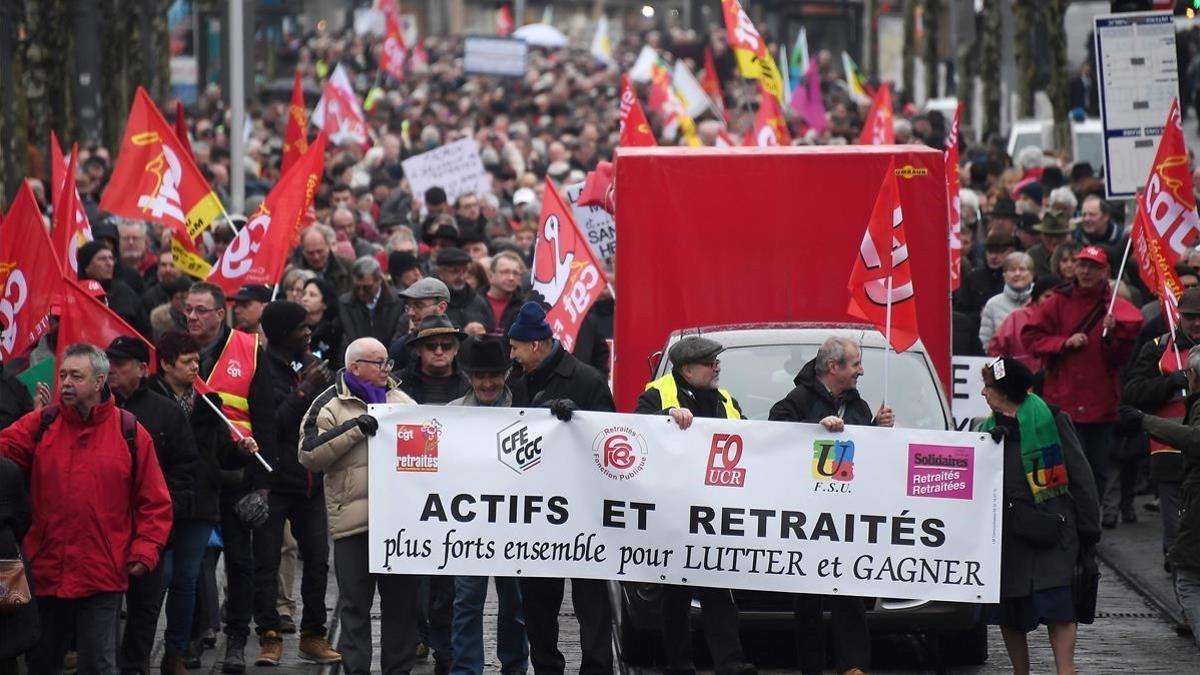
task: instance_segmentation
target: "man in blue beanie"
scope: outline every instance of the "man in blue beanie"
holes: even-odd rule
[[[554,338],[543,308],[535,302],[527,302],[522,306],[508,332],[511,356],[524,372],[513,384],[513,391],[524,391],[525,399],[518,403],[531,407],[547,407],[562,421],[569,422],[575,410],[615,412],[615,405],[605,379],[600,372],[576,359]],[[565,660],[557,645],[559,610],[563,600],[564,580],[560,578],[521,578],[520,582],[531,663],[536,673],[564,673]],[[611,675],[613,668],[611,641],[611,609],[605,581],[572,578],[572,599],[579,626],[582,660],[579,671],[581,675]]]

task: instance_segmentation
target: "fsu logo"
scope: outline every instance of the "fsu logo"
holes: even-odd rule
[[[593,440],[593,458],[596,465],[603,474],[611,479],[621,481],[633,479],[644,470],[648,455],[648,450],[643,436],[632,428],[619,425],[603,429]]]
[[[811,469],[812,478],[816,481],[813,491],[850,493],[849,484],[854,478],[854,466],[855,444],[850,440],[818,440],[814,442]]]

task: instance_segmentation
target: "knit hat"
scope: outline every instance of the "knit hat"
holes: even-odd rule
[[[93,240],[79,247],[77,251],[77,257],[78,269],[82,273],[87,267],[95,256],[107,248],[103,242],[99,240]]]
[[[1018,404],[1024,401],[1034,383],[1034,375],[1030,369],[1018,360],[1010,357],[1000,357],[984,366],[985,371],[984,378],[985,383],[1002,393],[1007,398],[1011,401]]]
[[[525,303],[520,309],[515,320],[508,331],[508,338],[515,340],[529,342],[550,339],[553,335],[546,318],[545,310],[537,303],[531,301]]]
[[[261,317],[261,326],[268,342],[272,344],[278,343],[285,339],[289,333],[305,323],[307,315],[306,311],[300,304],[285,300],[278,300],[267,304],[264,308]]]

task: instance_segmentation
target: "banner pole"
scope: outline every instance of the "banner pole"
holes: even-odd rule
[[[1122,257],[1120,265],[1117,271],[1116,279],[1116,283],[1114,284],[1112,297],[1110,299],[1106,316],[1111,316],[1113,313],[1121,281],[1122,274],[1131,248],[1132,236],[1127,239],[1127,244]],[[1107,336],[1107,328],[1102,329],[1102,338]]]
[[[205,402],[225,423],[239,440],[245,440],[246,436],[237,426],[232,423],[218,406],[217,406],[202,393],[197,390],[197,396]],[[260,453],[256,452],[252,454],[264,468],[267,472],[273,472],[273,468],[262,457]]]
[[[885,353],[883,367],[883,396],[882,405],[886,405],[888,400],[889,386],[889,370],[891,351],[892,313],[892,299],[893,275],[887,276],[887,299],[885,315]]]
[[[1176,302],[1173,292],[1170,289],[1164,288],[1166,295],[1163,310],[1166,314],[1167,319],[1170,331],[1170,346],[1173,353],[1176,366],[1178,370],[1183,370],[1183,366],[1177,345],[1176,338],[1176,325],[1174,317]],[[1183,397],[1186,398],[1188,393],[1186,387],[1182,391]]]

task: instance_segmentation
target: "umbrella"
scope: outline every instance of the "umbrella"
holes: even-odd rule
[[[549,24],[541,23],[535,23],[522,26],[513,32],[513,37],[525,40],[529,45],[550,48],[561,48],[567,46],[568,40],[563,33]]]

